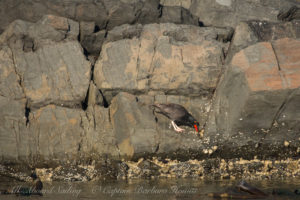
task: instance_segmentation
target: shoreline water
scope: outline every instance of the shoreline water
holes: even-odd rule
[[[158,199],[179,199],[177,198],[192,199],[201,196],[201,199],[212,199],[207,195],[211,193],[228,192],[236,186],[239,180],[206,181],[204,180],[192,178],[159,178],[157,179],[147,180],[143,179],[127,180],[117,180],[86,182],[45,182],[43,191],[42,192],[44,197],[58,200],[63,199],[78,198],[101,199],[147,199],[151,200]],[[276,198],[280,200],[287,199],[297,199],[298,195],[292,193],[300,184],[300,179],[293,178],[295,179],[277,180],[250,181],[251,185],[256,187],[265,192],[271,197],[273,190],[279,191]],[[7,188],[18,187],[19,182],[6,182],[0,181],[1,189]],[[19,199],[14,195],[3,195],[2,197],[10,199]],[[265,199],[271,199],[270,197]]]

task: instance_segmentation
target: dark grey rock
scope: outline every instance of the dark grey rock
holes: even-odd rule
[[[77,158],[79,154],[82,137],[84,132],[81,126],[81,116],[84,116],[83,111],[72,109],[60,107],[52,105],[47,106],[31,112],[29,116],[29,127],[32,139],[32,143],[31,144],[34,148],[32,155],[38,156],[40,158],[39,162],[46,161],[46,162],[52,159],[58,159],[63,162]]]
[[[159,114],[154,114],[150,106],[153,102],[153,97],[148,95],[136,96],[127,93],[121,92],[116,96],[114,97],[110,106],[110,114],[118,148],[121,158],[136,159],[142,156],[148,157],[155,155],[159,155],[162,157],[175,158],[184,160],[192,158],[198,158],[207,156],[203,152],[204,148],[202,139],[198,136],[192,128],[184,127],[186,129],[184,133],[177,133],[172,129],[169,128],[170,120]],[[165,101],[175,103],[180,103],[190,110],[199,110],[206,107],[204,102],[200,103],[199,101],[189,101],[187,97],[155,96],[156,102],[160,102],[165,103]],[[201,121],[205,121],[205,118],[201,119],[199,115],[208,115],[204,110],[201,114],[197,112],[192,112],[195,117]]]
[[[0,96],[6,97],[12,99],[21,99],[25,98],[24,92],[22,87],[20,83],[21,82],[21,78],[18,74],[15,67],[14,61],[13,54],[10,48],[6,46],[2,46],[1,50],[0,51]]]
[[[106,27],[109,31],[110,30],[114,27],[117,26],[124,24],[133,24],[136,19],[133,5],[128,4],[121,1],[115,0],[104,0],[104,3],[108,13],[109,19]]]
[[[30,132],[27,131],[26,122],[25,111],[25,107],[26,101],[23,99],[18,101],[8,98],[4,97],[0,95],[0,147],[1,145],[0,152],[1,156],[0,163],[7,163],[17,161],[25,161],[27,157],[30,153],[29,138]]]
[[[162,9],[162,15],[160,19],[160,23],[170,23],[181,24],[185,24],[198,25],[198,18],[192,15],[187,9],[181,7],[177,7],[165,6]]]
[[[65,43],[60,43],[49,46],[44,46],[36,51],[34,52],[23,52],[18,50],[14,53],[16,69],[21,78],[24,89],[25,95],[29,102],[29,107],[40,107],[51,103],[59,105],[72,106],[80,105],[85,98],[89,84],[90,74],[91,69],[90,64],[85,58],[82,52],[82,50],[78,42],[67,42]]]
[[[59,15],[68,17],[69,18],[74,19],[77,21],[84,21],[95,22],[95,25],[99,28],[97,29],[102,29],[106,28],[109,18],[109,14],[105,4],[101,1],[70,1],[72,2],[63,1],[59,4],[54,3],[51,1],[46,0],[47,4],[50,4],[52,8],[53,7],[58,7],[61,9],[66,9],[70,8],[74,9],[74,10],[71,16],[66,16],[64,12],[59,12]]]
[[[44,14],[50,14],[69,18],[78,21],[89,21],[94,22],[99,29],[106,29],[110,30],[114,27],[124,24],[142,23],[143,24],[159,22],[162,7],[174,7],[177,6],[182,7],[180,15],[183,19],[194,18],[199,18],[204,25],[208,26],[225,27],[229,26],[234,28],[240,21],[256,20],[277,21],[278,15],[288,19],[297,18],[298,14],[294,10],[295,6],[299,6],[299,2],[292,0],[277,0],[251,1],[227,0],[220,0],[212,1],[208,0],[194,1],[169,1],[168,3],[161,1],[162,5],[161,7],[159,0],[135,0],[131,1],[125,0],[101,0],[97,1],[89,0],[76,0],[72,1],[66,0],[58,1],[44,0],[20,2],[20,0],[2,0],[0,3],[0,29],[4,30],[13,20],[20,19],[35,22],[39,20]],[[185,23],[193,23],[196,21],[194,19],[182,22]],[[171,18],[169,22],[173,22],[175,18]]]
[[[102,46],[103,43],[105,39],[106,32],[107,31],[103,30],[92,34],[83,36],[82,40],[80,40],[80,42],[82,46],[87,52],[87,53],[91,55],[95,55],[98,56],[101,50]]]
[[[80,41],[82,41],[85,37],[90,35],[94,33],[96,31],[95,28],[96,30],[95,22],[86,21],[82,21],[79,23],[80,33]]]
[[[160,174],[159,170],[161,167],[152,162],[148,160],[144,160],[138,163],[140,164],[136,165],[141,169],[141,173],[140,176],[144,178],[149,178],[157,176],[161,175]]]
[[[37,22],[37,26],[42,25],[47,25],[52,27],[58,31],[62,32],[65,36],[65,38],[67,38],[71,40],[76,40],[78,39],[79,31],[79,26],[78,22],[76,22],[70,19],[53,15],[45,15]],[[49,39],[51,38],[46,38]]]
[[[86,54],[90,57],[92,56],[94,57],[98,57],[100,51],[106,34],[106,31],[104,30],[97,30],[97,27],[95,26],[95,22],[91,22],[81,21],[80,24],[80,37],[79,39],[80,43],[84,49]],[[93,63],[95,62],[90,62]]]
[[[160,15],[159,0],[136,0],[132,1],[116,0],[111,1],[109,0],[103,0],[99,1],[87,0],[82,1],[78,0],[71,1],[67,0],[59,1],[45,0],[21,2],[18,0],[5,0],[0,2],[0,30],[4,30],[11,22],[17,19],[20,19],[32,22],[37,22],[44,15],[50,14],[68,18],[77,21],[87,21],[94,22],[98,29],[107,29],[109,30],[116,26],[128,23],[131,24],[136,22],[145,24],[148,23],[157,23]]]
[[[106,42],[111,42],[123,39],[131,39],[135,37],[139,38],[141,33],[143,29],[143,26],[140,24],[130,25],[126,24],[124,25],[118,26],[109,31],[108,32],[107,37],[105,41]]]
[[[158,143],[157,139],[158,135],[154,118],[151,111],[147,105],[141,106],[136,100],[134,96],[127,93],[119,93],[113,100],[110,106],[110,114],[118,148],[120,152],[120,156],[129,158],[130,159],[134,157],[155,153]]]
[[[190,8],[190,12],[195,16],[199,17],[199,20],[206,26],[211,26],[222,27],[229,26],[234,28],[237,24],[243,21],[256,20],[264,20],[269,22],[273,22],[277,21],[278,14],[284,11],[289,9],[293,6],[299,5],[299,2],[292,0],[276,0],[250,1],[228,0],[218,0],[214,1],[206,0],[200,1],[192,1]]]
[[[277,17],[279,20],[286,21],[299,20],[300,18],[300,8],[296,6],[292,6],[292,7],[285,11],[281,11],[278,15]]]
[[[144,0],[140,0],[142,1],[137,1],[135,5],[135,15],[137,16],[136,23],[146,24],[151,23],[158,23],[159,18],[161,14],[161,10],[159,2],[159,0],[150,0],[152,1]]]
[[[115,140],[109,118],[108,109],[97,106],[88,108],[86,112],[82,110],[78,109],[65,108],[60,106],[50,105],[31,111],[26,118],[25,111],[25,99],[21,101],[16,101],[0,97],[1,114],[1,126],[0,131],[2,151],[1,152],[1,164],[9,161],[12,163],[22,163],[30,164],[34,166],[57,166],[58,164],[75,163],[80,161],[85,163],[92,159],[99,159],[105,155],[117,160],[119,154],[115,145]]]
[[[0,37],[0,43],[3,47],[2,63],[6,63],[1,70],[5,70],[2,79],[5,84],[9,79],[11,82],[9,87],[14,87],[8,91],[3,84],[3,93],[8,92],[3,96],[9,96],[13,98],[21,98],[25,95],[28,102],[28,106],[36,108],[51,104],[70,106],[79,106],[85,98],[90,80],[91,66],[84,56],[82,48],[76,40],[79,33],[78,23],[62,17],[48,15],[35,24],[19,20],[12,23]],[[11,69],[6,69],[8,65]]]
[[[90,106],[99,105],[104,106],[105,102],[105,101],[99,89],[97,89],[96,85],[91,81],[89,86],[88,97],[88,106]]]
[[[29,49],[25,47],[27,47],[26,42],[30,41],[33,42],[34,47],[30,51],[37,50],[40,46],[44,45],[49,44],[52,42],[57,42],[61,41],[65,38],[65,34],[56,30],[51,26],[34,24],[29,22],[18,20],[17,20],[12,23],[9,26],[0,36],[0,44],[4,45],[5,44],[14,49],[16,49],[28,51]]]
[[[81,116],[82,126],[84,130],[84,134],[82,137],[82,146],[80,154],[81,154],[83,159],[87,160],[91,158],[94,159],[98,159],[104,156],[113,159],[119,159],[119,153],[118,149],[116,145],[116,138],[114,133],[112,121],[109,108],[103,108],[105,107],[94,105],[96,106],[89,105],[86,111],[84,116]]]

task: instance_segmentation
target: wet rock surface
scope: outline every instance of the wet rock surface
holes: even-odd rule
[[[299,115],[299,61],[299,2],[294,0],[243,1],[231,0],[200,1],[182,0],[175,1],[163,0],[148,1],[144,0],[55,1],[43,0],[25,2],[4,0],[0,2],[0,150],[1,174],[25,180],[29,169],[33,168],[48,180],[88,181],[104,178],[125,178],[136,177],[149,178],[158,176],[175,177],[230,178],[234,177],[259,178],[293,177],[299,175],[298,160],[300,154]],[[192,128],[186,127],[184,133],[178,133],[169,127],[171,121],[153,110],[150,105],[154,103],[175,103],[183,105],[200,123],[201,132],[197,135]]]

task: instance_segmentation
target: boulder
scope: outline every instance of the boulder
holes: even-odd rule
[[[31,135],[32,146],[33,152],[30,154],[37,156],[39,158],[38,162],[44,161],[48,161],[52,159],[57,159],[63,162],[77,158],[80,150],[81,150],[81,143],[82,137],[84,132],[81,126],[81,118],[84,114],[83,111],[74,109],[66,108],[61,107],[53,105],[49,105],[30,112],[29,117],[29,127]]]
[[[164,6],[162,9],[162,15],[160,19],[160,23],[170,23],[181,24],[185,24],[198,25],[198,18],[194,16],[186,9],[181,7],[171,6]]]
[[[146,0],[142,0],[140,1],[136,1],[135,8],[135,16],[137,17],[136,22],[136,23],[145,24],[153,23],[157,23],[159,22],[159,18],[161,15],[161,9],[160,5],[159,0],[154,0],[150,1]],[[127,0],[127,2],[133,2],[129,0],[129,1]],[[122,2],[126,2],[126,0],[125,1]]]
[[[95,26],[95,22],[89,22],[81,21],[80,24],[80,42],[86,53],[90,55],[97,56],[97,58],[99,54],[103,43],[105,38],[106,32],[105,30],[98,30],[97,26]]]
[[[136,97],[127,93],[120,92],[113,100],[109,108],[110,110],[110,116],[116,139],[116,143],[119,150],[120,156],[130,159],[140,156],[152,154],[156,153],[158,142],[158,134],[156,130],[156,125],[154,117],[151,111],[147,105],[141,105],[136,101]]]
[[[124,24],[133,24],[136,19],[134,9],[135,8],[131,5],[118,0],[106,0],[103,2],[107,11],[109,18],[106,28],[109,30],[116,26],[118,26]]]
[[[299,108],[296,104],[300,84],[299,79],[299,62],[300,40],[285,38],[269,42],[261,42],[246,48],[237,53],[233,58],[224,75],[218,87],[215,102],[212,110],[210,119],[216,126],[216,130],[212,131],[212,126],[207,127],[206,133],[210,136],[224,141],[225,140],[234,143],[238,146],[248,146],[247,152],[249,155],[249,149],[264,145],[264,136],[269,137],[269,132],[272,131],[278,122],[286,124],[291,124],[291,127],[295,126],[297,119],[297,115]],[[265,141],[277,147],[277,153],[285,153],[275,142],[276,140],[281,142],[283,147],[283,138],[275,137]],[[267,149],[273,148],[269,145],[270,148],[262,148],[264,155],[275,155]],[[283,132],[277,131],[277,134],[283,136]],[[296,140],[298,133],[292,137]],[[288,133],[284,133],[284,137],[287,137]]]
[[[103,30],[92,34],[86,35],[82,37],[82,41],[81,39],[80,42],[82,46],[86,51],[89,55],[91,55],[98,56],[102,47],[102,45],[105,39],[106,32],[107,31]]]
[[[124,0],[102,0],[98,1],[88,0],[83,1],[77,0],[72,1],[66,0],[59,1],[45,0],[21,2],[18,0],[4,0],[0,2],[0,30],[4,30],[11,22],[17,19],[20,19],[32,22],[36,22],[41,19],[43,15],[56,15],[78,21],[86,21],[95,22],[95,25],[100,29],[107,29],[109,30],[116,26],[124,24],[131,24],[136,22],[144,24],[158,22],[161,11],[159,4],[159,0],[136,0],[132,1]]]
[[[230,63],[232,58],[238,51],[256,43],[259,42],[269,41],[287,37],[290,38],[300,38],[299,22],[295,21],[291,22],[278,22],[256,21],[249,21],[245,22],[242,22],[238,24],[235,30],[226,59],[226,63]]]
[[[71,40],[75,40],[79,39],[77,38],[79,34],[79,26],[78,22],[76,22],[70,19],[53,15],[46,15],[42,17],[37,23],[38,27],[40,25],[48,25],[61,32],[65,34],[65,38],[67,38]]]
[[[119,155],[115,146],[115,140],[109,118],[108,109],[98,106],[89,107],[86,111],[78,109],[71,109],[53,105],[49,105],[30,112],[29,119],[29,129],[32,134],[31,139],[34,151],[31,153],[39,158],[38,162],[47,161],[53,159],[58,162],[79,161],[77,160],[87,161],[90,159],[97,159],[102,156],[108,155],[112,158],[117,158]]]
[[[50,15],[46,16],[36,23],[32,23],[19,20],[14,21],[0,36],[1,52],[1,75],[0,92],[5,96],[15,99],[26,98],[28,102],[27,106],[31,108],[36,108],[51,104],[71,106],[80,106],[84,100],[88,89],[91,71],[91,64],[86,60],[81,46],[76,40],[79,33],[78,23],[65,18]]]
[[[116,96],[114,97],[110,106],[110,116],[119,152],[121,158],[132,159],[137,159],[140,157],[147,157],[157,155],[164,157],[187,160],[186,159],[205,157],[205,153],[203,153],[204,146],[203,141],[200,137],[196,135],[192,128],[184,127],[186,129],[184,133],[178,133],[169,128],[170,121],[166,117],[156,113],[153,113],[153,108],[150,107],[155,98],[155,102],[165,103],[180,103],[192,111],[193,115],[201,122],[200,114],[207,112],[200,109],[205,107],[205,103],[199,106],[200,100],[190,101],[188,98],[175,96],[157,96],[145,95],[135,96],[128,93],[121,92]]]
[[[215,1],[207,0],[200,1],[192,1],[190,8],[190,12],[195,16],[199,17],[199,20],[206,26],[211,26],[222,27],[229,26],[234,28],[239,22],[251,20],[263,20],[271,22],[277,21],[277,16],[284,11],[300,3],[292,0],[276,0],[254,1],[225,0],[213,0]]]
[[[111,30],[114,27],[125,24],[132,24],[136,22],[145,24],[148,23],[153,23],[157,22],[160,15],[159,4],[159,0],[148,1],[146,0],[137,0],[133,1],[121,0],[112,0],[114,1],[108,0],[104,0],[103,3],[104,4],[109,17],[109,19],[106,28],[107,30]]]
[[[223,52],[228,46],[222,42],[217,42],[219,31],[223,34],[225,29],[209,28],[201,28],[193,26],[168,24],[153,24],[149,25],[145,25],[141,32],[139,26],[135,26],[131,32],[141,36],[138,38],[126,39],[129,34],[124,34],[125,28],[120,29],[119,37],[114,30],[112,38],[109,31],[108,37],[113,39],[120,37],[125,39],[104,43],[100,56],[95,65],[94,74],[95,83],[109,101],[119,91],[129,91],[137,94],[152,90],[157,91],[161,91],[167,94],[187,95],[189,96],[210,95],[215,88],[221,72],[223,59]],[[231,34],[230,30],[227,30],[227,35]]]
[[[235,27],[240,21],[256,20],[277,21],[277,18],[284,20],[288,20],[297,19],[299,12],[295,6],[299,6],[299,2],[292,0],[276,0],[254,1],[224,0],[203,0],[199,1],[185,0],[112,0],[97,0],[99,1],[87,0],[83,1],[77,0],[72,1],[66,0],[59,1],[45,0],[33,1],[35,0],[29,0],[25,2],[21,2],[18,0],[2,0],[0,3],[0,31],[5,29],[13,20],[20,19],[35,22],[39,20],[43,15],[48,14],[66,17],[78,21],[89,21],[94,22],[101,30],[106,29],[111,30],[113,27],[125,24],[143,23],[141,24],[155,23],[159,22],[161,16],[162,8],[167,7],[172,7],[173,12],[175,7],[181,7],[183,12],[187,11],[200,20],[206,26],[227,27],[225,26]],[[190,23],[190,21],[185,22]]]
[[[30,51],[37,50],[41,46],[49,44],[52,42],[59,42],[65,40],[77,40],[79,33],[79,24],[72,20],[66,18],[50,15],[44,15],[38,22],[34,23],[29,22],[20,20],[16,20],[9,25],[4,32],[0,35],[0,44],[6,44],[13,48],[19,48],[25,51]]]
[[[67,3],[63,1],[60,5],[46,0],[47,4],[50,4],[53,8],[57,7],[61,9],[66,9],[74,7],[74,11],[76,11],[70,16],[66,16],[69,18],[75,19],[77,21],[84,21],[95,22],[95,24],[99,29],[103,29],[106,27],[109,18],[107,8],[106,10],[106,5],[103,4],[103,1],[91,2],[93,1],[83,1],[85,2],[79,1],[74,1]],[[59,12],[60,15],[65,16],[65,12]]]
[[[177,6],[182,7],[186,9],[190,9],[190,8],[192,1],[193,0],[160,0],[160,4],[163,6]]]
[[[21,82],[21,78],[18,73],[17,74],[16,68],[14,63],[13,54],[10,48],[6,46],[2,46],[0,52],[0,96],[5,97],[12,99],[21,99],[26,98],[24,94],[23,89],[20,83]]]
[[[86,21],[82,21],[79,23],[80,33],[80,38],[79,38],[81,42],[86,36],[93,34],[96,30],[96,27],[95,22]]]
[[[14,53],[16,70],[21,78],[25,95],[28,100],[30,107],[40,107],[49,104],[53,104],[71,106],[81,105],[81,103],[85,98],[89,84],[91,68],[89,62],[85,59],[79,42],[71,42],[59,43],[43,47],[34,52],[27,52],[17,51]]]
[[[9,163],[13,161],[25,161],[30,152],[30,149],[28,137],[29,133],[26,126],[25,107],[26,102],[25,99],[17,101],[0,95],[0,147],[1,145],[0,152],[0,163]]]
[[[111,121],[110,116],[110,109],[102,106],[90,106],[90,104],[85,112],[85,116],[81,116],[82,126],[84,130],[84,134],[82,137],[82,144],[80,152],[81,158],[85,160],[89,160],[90,158],[97,159],[107,157],[114,159],[119,159],[119,153],[118,149],[116,145],[116,140]]]
[[[20,20],[16,20],[10,24],[7,28],[0,36],[0,45],[8,45],[10,48],[22,50],[26,52],[31,51],[35,51],[40,47],[44,45],[51,44],[54,42],[59,42],[65,39],[65,33],[55,30],[52,26],[46,25],[40,25]]]
[[[0,96],[0,136],[1,140],[0,157],[1,155],[0,163],[26,163],[35,166],[50,166],[58,164],[73,163],[80,161],[85,163],[91,159],[98,159],[105,156],[115,159],[119,159],[119,152],[115,145],[116,143],[109,117],[109,109],[98,106],[89,107],[86,111],[79,109],[74,109],[51,105],[46,106],[29,112],[25,107],[26,103],[25,99],[16,101],[5,97]]]
[[[143,25],[139,24],[130,25],[126,24],[124,25],[118,26],[114,28],[111,30],[109,30],[105,41],[106,43],[108,42],[112,42],[117,41],[123,39],[132,39],[135,37],[139,38],[141,34],[143,29]]]

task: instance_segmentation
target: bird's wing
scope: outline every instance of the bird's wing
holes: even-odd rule
[[[154,104],[155,107],[159,108],[159,109],[162,113],[168,117],[173,120],[175,119],[179,119],[183,117],[188,113],[184,107],[177,104]]]

